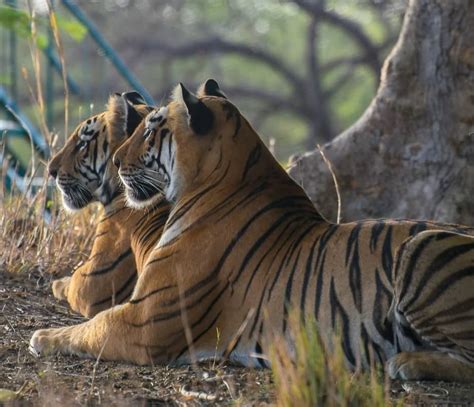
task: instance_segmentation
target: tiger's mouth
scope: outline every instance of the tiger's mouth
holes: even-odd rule
[[[145,173],[130,175],[123,174],[119,172],[120,178],[125,188],[125,193],[129,206],[141,209],[152,204],[164,193],[165,183],[159,180],[147,177]]]
[[[77,182],[71,183],[63,183],[58,180],[57,182],[57,186],[61,193],[63,204],[65,208],[71,211],[76,211],[81,209],[85,207],[93,200],[93,196],[91,192],[86,188]]]

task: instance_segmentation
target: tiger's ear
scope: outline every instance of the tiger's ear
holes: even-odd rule
[[[174,100],[182,102],[186,107],[189,118],[189,124],[192,130],[197,134],[202,135],[208,133],[212,128],[214,120],[214,116],[211,110],[193,94],[186,89],[184,85],[181,82],[174,91]]]
[[[131,91],[127,92],[123,92],[121,97],[125,98],[125,100],[133,105],[145,105],[147,104],[144,98],[139,92],[135,91]]]
[[[227,99],[227,97],[225,93],[220,89],[218,83],[213,79],[209,79],[199,87],[197,94],[199,97],[208,96],[212,96],[221,97]]]
[[[108,123],[108,127],[112,130],[112,136],[122,138],[123,135],[130,136],[142,120],[142,117],[131,103],[121,94],[116,93],[110,96],[108,102],[106,119]]]

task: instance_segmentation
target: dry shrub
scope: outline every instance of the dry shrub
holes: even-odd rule
[[[46,196],[47,186],[45,185],[34,195],[13,191],[0,197],[0,270],[11,272],[34,271],[59,275],[69,272],[83,260],[87,258],[95,232],[94,226],[97,222],[98,212],[95,207],[89,207],[74,214],[66,214],[59,206],[59,199],[47,200]]]
[[[25,127],[31,142],[31,165],[26,171],[27,175],[20,180],[26,187],[24,192],[20,192],[14,184],[11,191],[0,190],[0,271],[18,272],[23,271],[36,271],[58,275],[68,272],[86,258],[89,252],[98,218],[96,206],[86,208],[73,215],[65,213],[60,206],[58,196],[50,197],[55,194],[54,188],[47,185],[47,175],[44,169],[45,163],[38,158],[33,145],[31,135]],[[28,37],[32,66],[32,76],[26,66],[22,66],[21,71],[27,86],[39,129],[50,151],[54,152],[57,139],[47,126],[45,114],[45,105],[42,81],[43,71],[41,54],[38,44],[38,22],[40,17],[36,16],[30,1],[27,2],[30,13],[30,33]],[[48,9],[49,23],[54,36],[54,42],[50,46],[56,45],[61,64],[64,83],[65,127],[66,134],[68,127],[68,93],[66,77],[67,73],[63,49],[55,13],[48,0]],[[0,164],[0,186],[5,185],[6,172],[8,168],[8,160],[3,160]],[[43,184],[33,188],[31,184],[37,174],[43,172]],[[2,138],[0,136],[0,157],[5,157],[5,146],[1,146]],[[11,111],[12,116],[17,116]],[[21,119],[17,117],[20,124]]]
[[[318,406],[362,406],[373,407],[394,405],[388,395],[388,383],[384,383],[382,376],[374,368],[370,373],[352,372],[347,369],[339,336],[335,335],[333,342],[333,349],[329,352],[324,345],[318,333],[315,321],[307,321],[303,327],[299,314],[294,312],[290,314],[290,333],[294,345],[294,350],[289,348],[286,341],[280,337],[275,340],[270,355],[275,386],[276,399],[279,406],[311,407]]]

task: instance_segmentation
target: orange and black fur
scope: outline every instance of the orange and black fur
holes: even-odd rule
[[[149,114],[113,157],[132,205],[154,204],[162,192],[173,207],[160,238],[150,255],[129,302],[104,311],[86,323],[70,327],[35,331],[29,347],[35,353],[62,352],[139,363],[186,363],[219,355],[247,366],[268,366],[268,359],[257,355],[267,353],[275,335],[283,336],[292,346],[287,319],[291,308],[299,309],[304,317],[315,317],[324,341],[340,328],[344,353],[350,367],[368,366],[373,358],[382,363],[387,361],[390,376],[404,379],[474,380],[474,241],[472,228],[434,223],[398,220],[369,220],[344,224],[332,224],[323,219],[300,186],[293,181],[275,160],[247,121],[225,97],[214,80],[208,80],[197,97],[180,85],[171,104]],[[149,191],[145,199],[139,195],[141,189]]]
[[[56,298],[68,301],[72,309],[85,316],[90,317],[115,304],[121,303],[130,297],[139,273],[153,245],[153,241],[159,239],[165,222],[169,213],[169,206],[164,199],[159,200],[154,207],[141,211],[134,210],[126,206],[121,183],[119,182],[117,169],[112,162],[112,157],[117,148],[130,136],[142,119],[153,108],[146,106],[141,96],[134,91],[110,96],[107,111],[86,119],[79,125],[68,139],[65,145],[51,160],[48,166],[48,171],[55,179],[65,207],[70,210],[79,210],[93,201],[98,201],[104,206],[104,214],[98,222],[91,252],[86,262],[75,270],[73,275],[53,281],[53,293]]]

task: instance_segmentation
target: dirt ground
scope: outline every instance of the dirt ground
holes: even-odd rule
[[[8,274],[0,270],[0,405],[16,406],[23,405],[40,405],[59,406],[90,405],[154,406],[165,405],[245,405],[254,406],[271,405],[275,403],[274,389],[270,371],[240,368],[209,362],[198,367],[173,368],[160,366],[142,367],[121,363],[87,360],[59,355],[38,359],[28,353],[28,342],[34,330],[41,328],[68,325],[80,322],[82,318],[70,312],[65,305],[56,301],[51,295],[50,280],[37,273]],[[410,382],[406,383],[392,383],[391,396],[395,399],[403,399],[405,405],[474,406],[474,386],[442,383]]]

